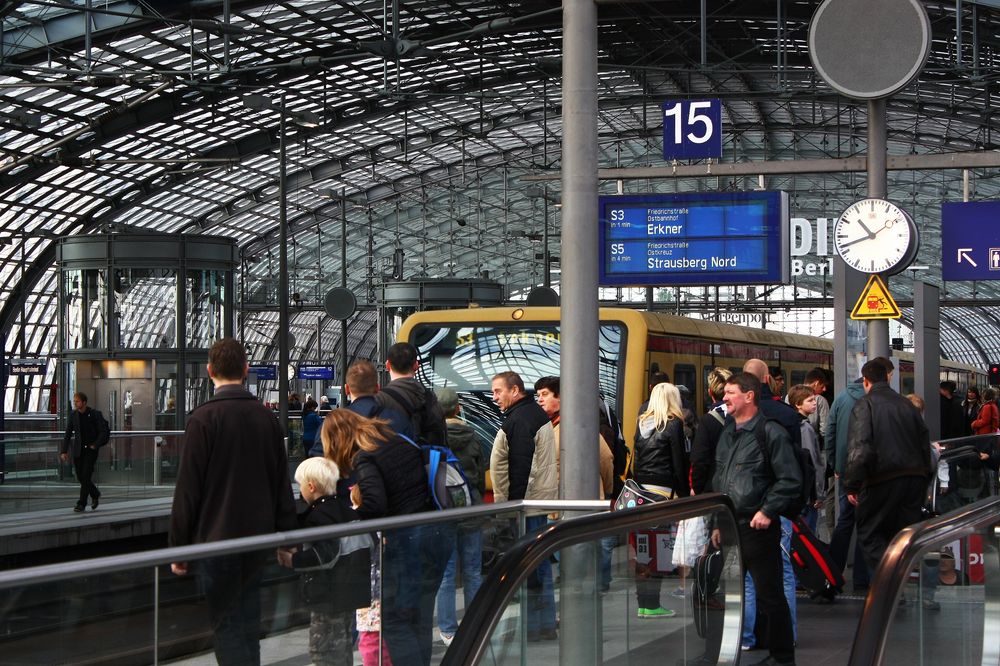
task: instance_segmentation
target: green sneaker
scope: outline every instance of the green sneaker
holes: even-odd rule
[[[638,618],[641,619],[668,618],[676,615],[675,611],[659,607],[654,609],[638,608]]]

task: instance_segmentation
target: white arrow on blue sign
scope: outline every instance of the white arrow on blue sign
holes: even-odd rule
[[[942,244],[942,276],[944,280],[1000,280],[1000,223],[1000,201],[985,201],[981,202],[955,202],[942,204],[941,230]]]

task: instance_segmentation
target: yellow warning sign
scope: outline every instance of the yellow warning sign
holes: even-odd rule
[[[897,305],[889,293],[885,282],[876,274],[872,274],[851,314],[851,319],[856,320],[886,319],[901,318],[901,313]]]

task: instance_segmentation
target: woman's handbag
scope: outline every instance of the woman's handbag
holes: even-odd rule
[[[654,502],[658,502],[675,498],[672,494],[669,495],[659,491],[645,488],[633,479],[626,479],[623,488],[613,506],[613,510],[619,510],[641,506]]]

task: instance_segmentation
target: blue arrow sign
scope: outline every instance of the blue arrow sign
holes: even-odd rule
[[[942,246],[942,276],[944,280],[1000,280],[1000,201],[943,203],[941,228]]]

